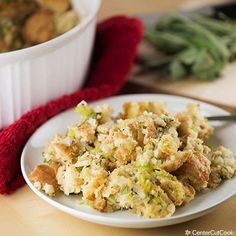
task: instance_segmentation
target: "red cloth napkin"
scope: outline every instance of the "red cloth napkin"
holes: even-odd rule
[[[37,128],[50,118],[61,112],[74,106],[82,100],[90,101],[110,96],[118,92],[124,83],[132,66],[136,53],[137,46],[142,37],[143,31],[143,26],[141,22],[134,18],[130,18],[123,16],[111,18],[101,23],[97,27],[97,33],[95,41],[95,45],[93,55],[93,60],[88,78],[88,82],[84,89],[69,95],[64,96],[56,100],[52,101],[25,114],[18,120],[0,132],[0,194],[8,194],[24,184],[24,181],[20,169],[20,157],[23,148],[28,139]]]

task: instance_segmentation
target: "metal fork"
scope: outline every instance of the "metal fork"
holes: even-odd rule
[[[236,115],[224,115],[220,116],[211,116],[205,117],[210,121],[236,121]]]

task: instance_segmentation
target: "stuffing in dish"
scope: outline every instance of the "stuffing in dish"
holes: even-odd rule
[[[123,104],[123,111],[114,119],[113,110],[109,105],[104,105],[93,108],[83,101],[74,110],[80,114],[78,123],[68,127],[68,132],[64,135],[56,135],[54,139],[46,145],[43,154],[44,164],[37,165],[30,175],[31,180],[37,188],[43,191],[51,197],[62,191],[65,195],[76,194],[82,196],[81,204],[86,204],[102,212],[113,212],[119,210],[129,210],[141,216],[148,218],[160,218],[173,215],[177,208],[193,200],[198,192],[206,189],[215,188],[224,180],[232,178],[236,169],[236,162],[231,151],[222,146],[213,151],[205,142],[213,133],[213,128],[208,124],[206,119],[199,114],[199,107],[195,104],[188,104],[186,111],[175,114],[170,113],[161,102],[147,102],[127,103]]]
[[[0,0],[0,52],[5,52],[19,49],[45,42],[58,36],[66,32],[79,23],[79,15],[72,9],[70,0]]]

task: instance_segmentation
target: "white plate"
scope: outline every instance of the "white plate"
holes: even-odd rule
[[[56,133],[65,133],[68,124],[75,123],[79,116],[71,109],[54,117],[39,128],[32,136],[27,143],[22,153],[21,164],[22,172],[27,183],[32,190],[41,198],[51,205],[67,213],[82,219],[95,223],[119,227],[138,228],[146,228],[157,227],[175,224],[187,221],[201,216],[211,211],[215,207],[229,198],[233,196],[236,192],[236,177],[223,183],[218,189],[209,192],[197,195],[193,201],[185,206],[178,209],[174,215],[170,217],[161,219],[144,219],[126,211],[120,211],[113,213],[101,213],[87,206],[78,205],[78,196],[65,196],[61,195],[54,198],[50,198],[35,188],[30,181],[28,177],[29,173],[33,170],[36,165],[42,162],[41,154],[43,150],[44,145],[53,138]],[[115,110],[117,112],[121,111],[121,106],[124,102],[131,101],[143,101],[160,100],[166,103],[170,111],[176,111],[183,110],[187,103],[194,101],[199,103],[204,115],[224,115],[229,113],[214,106],[194,100],[176,96],[148,94],[143,94],[141,95],[130,95],[118,96],[91,103],[91,105],[105,104],[110,104]],[[236,149],[234,137],[236,133],[236,123],[214,123],[217,127],[215,131],[213,141],[214,145],[221,144],[229,148],[236,154]]]

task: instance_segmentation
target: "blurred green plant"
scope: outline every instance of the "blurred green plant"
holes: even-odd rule
[[[215,19],[208,17],[196,15],[194,17],[190,18],[177,14],[171,14],[161,18],[153,27],[146,30],[144,38],[159,51],[163,52],[165,56],[161,58],[141,58],[139,62],[141,63],[143,71],[157,71],[164,70],[168,74],[170,79],[174,80],[178,80],[190,75],[198,79],[207,80],[213,80],[219,77],[225,65],[231,61],[236,60],[236,29],[234,24],[228,21]]]

